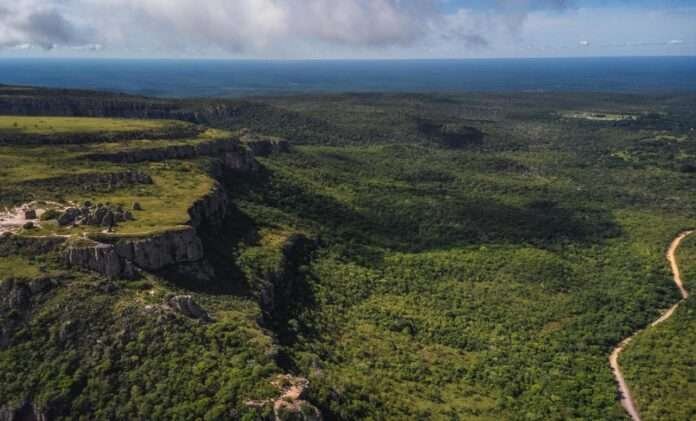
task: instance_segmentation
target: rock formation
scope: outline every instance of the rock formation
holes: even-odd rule
[[[229,205],[229,199],[227,193],[219,183],[215,183],[211,191],[202,198],[196,201],[189,210],[190,220],[190,225],[197,229],[204,225],[214,228],[221,226],[226,216]]]
[[[95,271],[111,279],[122,278],[133,278],[136,274],[136,268],[148,271],[157,271],[176,264],[197,262],[204,257],[202,244],[194,229],[190,227],[156,234],[141,238],[121,238],[114,236],[115,244],[92,241],[88,244],[83,244],[68,246],[63,254],[65,261],[70,265]]]
[[[290,148],[290,144],[286,139],[275,137],[258,135],[245,131],[240,135],[240,139],[245,145],[251,149],[255,156],[260,156],[264,157],[276,153],[282,153],[289,152]]]
[[[289,375],[278,375],[271,383],[279,390],[279,398],[259,401],[248,401],[246,404],[251,407],[261,408],[272,404],[274,417],[274,421],[322,421],[323,417],[319,409],[305,399],[305,394],[309,386],[309,382],[306,378]]]
[[[120,237],[116,235],[103,238],[95,238],[88,244],[81,243],[67,247],[64,253],[64,259],[68,264],[95,271],[111,279],[123,277],[132,278],[139,268],[146,271],[158,271],[168,267],[199,262],[204,258],[203,245],[196,231],[202,228],[217,228],[223,224],[229,205],[229,199],[225,190],[220,184],[216,183],[210,192],[192,204],[188,211],[190,218],[187,228],[172,230],[141,238]],[[202,144],[121,152],[114,154],[92,155],[91,159],[101,159],[117,162],[139,162],[145,160],[163,160],[177,158],[190,158],[198,156],[211,156],[220,157],[218,167],[211,170],[218,177],[225,171],[252,172],[259,169],[253,151],[236,140],[216,140]],[[128,217],[128,213],[103,207],[85,206],[81,209],[73,208],[66,210],[59,220],[60,224],[84,223],[110,226]],[[286,150],[283,142],[275,141],[269,148],[279,151]],[[143,209],[136,202],[132,209]]]
[[[183,315],[190,318],[201,320],[205,322],[211,322],[212,320],[208,313],[195,302],[191,296],[188,295],[184,296],[175,296],[167,300],[167,304],[170,308]]]

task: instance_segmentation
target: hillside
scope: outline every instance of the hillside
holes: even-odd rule
[[[692,96],[637,96],[598,94],[344,95],[269,97],[250,100],[166,100],[88,92],[0,87],[0,203],[4,208],[0,252],[0,419],[134,419],[318,419],[402,419],[625,420],[607,358],[616,344],[652,321],[679,299],[664,253],[676,233],[696,226],[696,99]],[[695,340],[691,297],[664,326],[637,337],[620,360],[645,420],[693,418],[689,344]],[[693,237],[679,251],[687,284],[695,285]]]

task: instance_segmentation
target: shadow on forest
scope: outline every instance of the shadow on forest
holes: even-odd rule
[[[253,220],[234,206],[230,205],[227,216],[222,226],[216,227],[201,227],[198,234],[201,238],[206,258],[204,264],[197,264],[190,267],[180,266],[173,270],[161,274],[165,279],[179,287],[195,292],[217,295],[232,295],[248,297],[252,296],[246,276],[236,262],[236,257],[239,243],[243,241],[254,242],[258,235],[256,225]]]
[[[543,247],[549,247],[568,242],[583,244],[599,243],[622,233],[609,211],[584,207],[566,207],[552,200],[532,200],[523,206],[513,206],[490,199],[445,198],[426,191],[402,195],[395,189],[370,193],[357,199],[359,211],[329,196],[311,191],[293,181],[264,169],[261,173],[235,186],[235,195],[275,207],[317,225],[323,239],[354,247],[378,247],[407,252],[446,248],[476,244],[507,243],[525,243]]]

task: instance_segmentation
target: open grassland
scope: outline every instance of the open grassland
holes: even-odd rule
[[[58,117],[41,116],[37,117],[13,116],[0,116],[0,135],[5,134],[50,135],[90,134],[117,133],[147,131],[168,128],[185,128],[186,123],[175,121],[102,118]]]
[[[160,151],[180,147],[196,147],[207,142],[232,140],[231,132],[217,129],[205,129],[195,137],[176,138],[176,133],[169,139],[140,139],[82,144],[0,145],[0,205],[9,207],[33,201],[57,202],[66,205],[80,205],[86,202],[108,204],[130,210],[138,202],[144,210],[134,212],[136,219],[120,224],[113,231],[131,234],[165,230],[186,224],[189,219],[188,210],[193,203],[210,191],[213,181],[204,169],[204,158],[185,160],[129,164],[92,159],[92,155],[126,154],[141,151]],[[102,133],[110,131],[139,131],[166,127],[187,126],[184,122],[54,117],[56,118],[35,118],[40,123],[35,130],[56,130],[55,133]],[[41,222],[40,226],[23,232],[28,235],[78,235],[105,229],[98,226],[62,227],[54,220]],[[97,181],[101,175],[137,171],[152,177],[152,184],[116,185]],[[2,117],[3,121],[9,121],[16,117]]]

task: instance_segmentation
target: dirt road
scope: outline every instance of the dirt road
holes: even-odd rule
[[[618,385],[622,405],[626,411],[634,421],[640,421],[641,419],[634,400],[631,394],[628,386],[621,371],[618,360],[621,353],[625,348],[642,330],[640,330],[624,340],[614,349],[610,357],[610,364]],[[689,294],[683,284],[676,256],[676,252],[685,238],[696,231],[686,231],[677,236],[671,244],[667,252],[667,259],[670,264],[674,281],[682,295],[682,299],[668,310],[659,318],[649,326],[654,327],[669,319],[682,302],[688,298]]]

